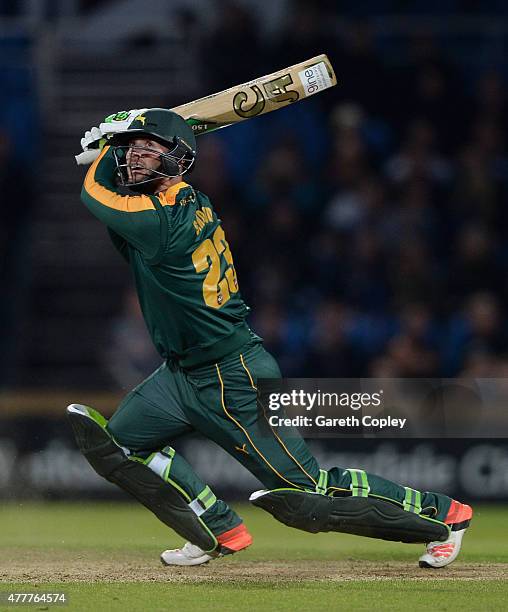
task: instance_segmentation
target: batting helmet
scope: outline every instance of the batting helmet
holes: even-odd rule
[[[174,112],[160,108],[153,108],[142,113],[133,120],[125,132],[115,134],[107,141],[115,148],[113,150],[122,182],[126,185],[140,184],[155,180],[161,177],[175,177],[189,171],[194,162],[196,154],[196,141],[192,128],[188,126],[184,119]],[[136,183],[129,183],[127,175],[127,150],[132,147],[127,143],[138,136],[144,136],[162,144],[170,150],[165,153],[160,153],[161,166],[159,170],[154,171],[154,176]]]

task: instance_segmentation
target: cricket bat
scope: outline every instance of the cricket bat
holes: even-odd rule
[[[336,85],[337,81],[332,65],[324,53],[308,60],[231,88],[170,109],[181,116],[193,130],[196,135],[206,134],[251,118],[268,113],[320,92]],[[77,164],[89,164],[97,157],[97,152],[91,149],[76,156]]]

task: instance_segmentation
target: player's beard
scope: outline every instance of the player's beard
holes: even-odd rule
[[[154,169],[148,168],[142,164],[136,163],[127,166],[127,176],[129,182],[135,184],[148,179],[155,177]]]
[[[130,184],[129,188],[135,192],[153,194],[157,192],[157,189],[164,177],[157,174],[156,171],[160,168],[161,164],[156,168],[148,168],[141,163],[135,163],[126,167],[127,178]],[[149,179],[149,182],[145,182]]]

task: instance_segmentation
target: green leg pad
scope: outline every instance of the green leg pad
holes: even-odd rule
[[[272,514],[276,519],[289,526],[313,533],[333,531],[408,543],[426,543],[432,541],[445,541],[449,536],[449,529],[444,523],[404,510],[393,503],[369,497],[333,497],[305,492],[292,489],[278,489],[278,490],[255,493],[251,497],[252,503]]]
[[[96,412],[86,407],[74,404],[68,407],[67,412],[78,446],[85,457],[97,473],[128,492],[152,512],[163,522],[183,537],[207,552],[214,551],[217,547],[217,540],[202,521],[190,508],[180,493],[173,487],[140,461],[129,459],[120,446],[116,444],[104,427],[105,420]]]

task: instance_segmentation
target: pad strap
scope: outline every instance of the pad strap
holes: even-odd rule
[[[328,472],[325,470],[320,469],[319,472],[319,478],[315,489],[318,494],[325,495],[327,490],[328,480]]]
[[[153,453],[144,461],[145,465],[161,477],[164,481],[176,484],[171,482],[169,476],[172,462],[175,455],[175,451],[172,447],[168,446],[158,452]],[[197,497],[188,503],[189,507],[197,516],[201,516],[205,512],[218,500],[208,485],[198,495]]]
[[[161,477],[164,481],[168,482],[169,474],[175,451],[172,447],[166,446],[162,451],[151,454],[144,462],[149,468]]]
[[[403,508],[405,511],[412,512],[416,514],[420,514],[422,510],[421,503],[421,494],[419,491],[412,489],[408,487],[405,487],[405,495],[403,503]]]
[[[197,516],[201,516],[205,512],[218,500],[215,495],[211,490],[209,486],[206,486],[199,494],[197,497],[188,504],[189,506]]]
[[[368,497],[370,489],[366,472],[362,470],[353,468],[347,468],[346,471],[349,472],[351,479],[350,489],[352,497]]]

